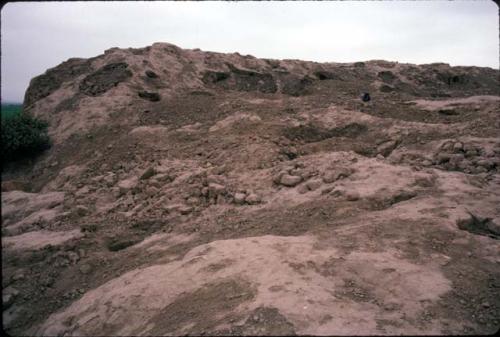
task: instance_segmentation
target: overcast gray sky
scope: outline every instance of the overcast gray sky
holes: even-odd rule
[[[21,102],[30,79],[72,57],[93,57],[112,47],[144,47],[156,42],[170,42],[182,48],[199,48],[203,50],[223,52],[237,52],[267,58],[288,58],[330,62],[350,62],[377,59],[414,63],[446,62],[452,65],[471,65],[499,68],[498,7],[490,0],[464,1],[365,1],[291,2],[46,2],[8,3],[1,11],[2,83],[2,101]]]

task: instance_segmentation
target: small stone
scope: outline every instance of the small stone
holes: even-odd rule
[[[90,272],[92,269],[91,265],[87,264],[82,264],[79,269],[79,270],[82,274],[86,274],[90,273]]]
[[[422,162],[422,166],[427,167],[431,166],[432,164],[433,163],[429,160],[425,160]]]
[[[189,197],[186,201],[187,204],[192,206],[199,205],[200,203],[200,199],[197,197]]]
[[[261,197],[254,193],[250,193],[245,199],[245,202],[251,205],[257,204],[261,202]]]
[[[456,142],[453,146],[453,151],[455,152],[459,152],[463,150],[463,143],[459,142]]]
[[[3,310],[7,309],[8,308],[14,303],[15,299],[16,296],[12,293],[6,293],[2,294],[2,304]]]
[[[153,167],[149,167],[144,171],[140,177],[141,180],[145,180],[150,178],[156,174],[156,172],[154,168]]]
[[[490,168],[494,166],[494,164],[491,160],[487,159],[481,159],[476,162],[476,165],[481,166],[485,168]]]
[[[89,209],[86,207],[82,205],[77,205],[75,209],[75,214],[78,216],[84,216],[88,214],[89,213]]]
[[[484,308],[489,308],[491,306],[489,302],[484,302],[480,305]]]
[[[297,185],[302,181],[302,177],[293,175],[285,174],[281,177],[280,182],[281,184],[289,187],[293,187]]]
[[[25,279],[25,275],[23,271],[21,270],[18,271],[17,270],[13,276],[12,275],[12,280],[15,281],[21,280]]]
[[[333,186],[328,186],[330,187],[327,187],[321,190],[321,194],[327,194],[331,192],[334,188]]]
[[[441,152],[436,156],[436,160],[438,164],[441,164],[449,161],[451,157],[451,155],[447,153],[443,153]]]
[[[186,215],[192,212],[193,211],[193,207],[189,206],[185,205],[187,206],[183,206],[179,208],[179,212],[183,215]]]
[[[235,201],[233,202],[240,205],[243,204],[245,201],[246,195],[243,193],[235,193],[233,200]]]
[[[381,154],[377,154],[376,159],[381,160],[385,159],[383,158],[385,157]]]
[[[452,141],[448,141],[446,142],[441,146],[441,150],[446,151],[448,151],[452,149],[454,144]]]
[[[348,201],[357,201],[360,197],[359,193],[355,191],[348,191],[345,196]]]
[[[304,184],[303,184],[299,186],[298,185],[297,192],[300,194],[304,194],[308,192],[309,192],[309,191],[308,187]]]
[[[317,189],[322,185],[322,181],[318,179],[312,179],[308,181],[305,184],[309,190],[313,191]]]
[[[390,140],[390,141],[385,142],[378,146],[377,149],[377,153],[383,155],[381,156],[386,157],[397,147],[398,143],[398,142],[394,140]]]
[[[209,183],[208,188],[208,193],[210,196],[214,196],[214,197],[220,194],[224,194],[226,190],[225,186],[222,185],[217,183]]]

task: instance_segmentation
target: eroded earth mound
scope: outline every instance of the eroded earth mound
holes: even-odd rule
[[[179,335],[183,334],[234,335],[486,334],[496,332],[500,325],[500,125],[499,71],[488,68],[452,67],[446,64],[414,65],[383,61],[358,62],[349,64],[260,59],[256,57],[181,49],[165,42],[139,49],[111,49],[92,59],[71,59],[33,79],[25,95],[25,109],[49,121],[54,147],[30,164],[6,167],[2,175],[2,273],[4,330],[15,335]],[[369,91],[372,100],[363,103],[359,95]]]

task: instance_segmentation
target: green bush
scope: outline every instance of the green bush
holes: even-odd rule
[[[2,119],[1,132],[1,148],[2,160],[7,161],[11,161],[23,158],[28,158],[33,157],[50,147],[51,143],[47,133],[48,124],[44,121],[43,121],[24,113],[6,119]]]

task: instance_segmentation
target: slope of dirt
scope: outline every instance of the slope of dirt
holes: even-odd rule
[[[25,95],[25,109],[49,121],[54,147],[35,160],[6,167],[2,174],[2,248],[3,328],[12,335],[122,336],[127,335],[270,335],[491,334],[500,328],[500,120],[498,70],[474,67],[451,67],[445,64],[414,65],[376,60],[349,64],[260,59],[246,55],[187,50],[162,42],[143,49],[111,49],[92,59],[71,59],[33,79]],[[368,91],[373,100],[362,103],[360,94]]]

